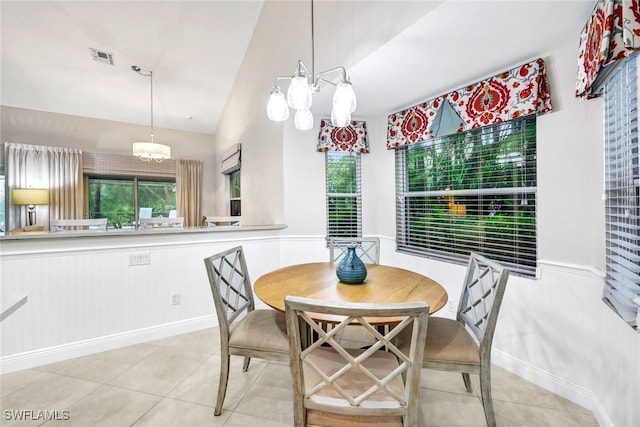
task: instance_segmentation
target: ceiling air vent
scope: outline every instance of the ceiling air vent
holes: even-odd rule
[[[92,56],[93,59],[99,62],[105,63],[110,65],[114,65],[113,56],[113,54],[109,52],[103,51],[98,50],[93,48],[89,48],[91,52]]]

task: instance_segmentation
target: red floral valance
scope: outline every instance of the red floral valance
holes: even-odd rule
[[[462,88],[390,115],[388,119],[387,148],[391,149],[419,142],[442,135],[441,120],[433,120],[441,115],[440,108],[456,112],[459,122],[457,129],[450,127],[453,133],[489,125],[536,113],[548,112],[552,110],[549,88],[547,81],[544,60],[536,60],[477,83]],[[456,122],[448,119],[449,123]]]
[[[608,65],[625,58],[630,54],[632,50],[640,48],[640,8],[638,0],[598,0],[594,10],[584,27],[580,37],[580,45],[578,63],[578,71],[576,87],[576,97],[590,98],[599,95],[593,91],[596,79]]]
[[[321,152],[330,151],[346,152],[369,153],[369,146],[366,126],[366,122],[362,121],[351,121],[349,125],[345,127],[334,127],[329,119],[322,119],[320,123],[320,130],[318,139],[317,150]]]

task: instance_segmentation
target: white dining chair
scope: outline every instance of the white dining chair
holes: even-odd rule
[[[419,386],[429,308],[427,302],[385,303],[343,303],[291,296],[285,298],[285,309],[290,351],[290,367],[293,381],[294,423],[295,427],[312,426],[357,426],[414,427],[418,425]],[[338,339],[345,329],[358,324],[369,337],[371,344],[365,348],[349,348]],[[313,318],[314,314],[327,314],[345,317],[328,331]],[[408,353],[404,352],[394,345],[394,338],[405,329],[412,330]],[[376,325],[369,323],[372,316],[378,321],[388,318],[392,324],[388,332],[382,333]]]
[[[348,247],[351,245],[355,245],[356,253],[363,262],[368,263],[379,264],[380,254],[380,239],[376,237],[350,238],[342,238],[330,237],[328,242],[330,253],[330,261],[337,263],[346,255]]]
[[[218,392],[214,413],[217,417],[221,412],[226,393],[231,355],[244,356],[243,371],[247,371],[252,357],[270,360],[289,361],[289,350],[284,313],[269,309],[255,309],[254,297],[242,246],[237,246],[204,259],[219,325],[221,363]]]

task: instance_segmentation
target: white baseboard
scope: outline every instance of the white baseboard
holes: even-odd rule
[[[498,350],[493,349],[492,354],[492,362],[496,365],[524,379],[591,411],[598,420],[601,426],[613,425],[610,423],[602,423],[602,419],[608,419],[606,412],[599,413],[603,408],[596,402],[592,391],[576,384],[570,382],[558,376],[518,359]]]
[[[98,337],[80,341],[5,356],[0,358],[0,374],[3,374],[53,363],[65,360],[132,345],[217,326],[218,322],[214,314],[199,317],[125,332],[106,336]]]

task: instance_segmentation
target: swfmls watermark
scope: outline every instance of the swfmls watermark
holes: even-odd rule
[[[67,410],[40,410],[20,409],[16,410],[10,409],[3,410],[3,419],[6,421],[65,421],[70,419],[70,412]]]

